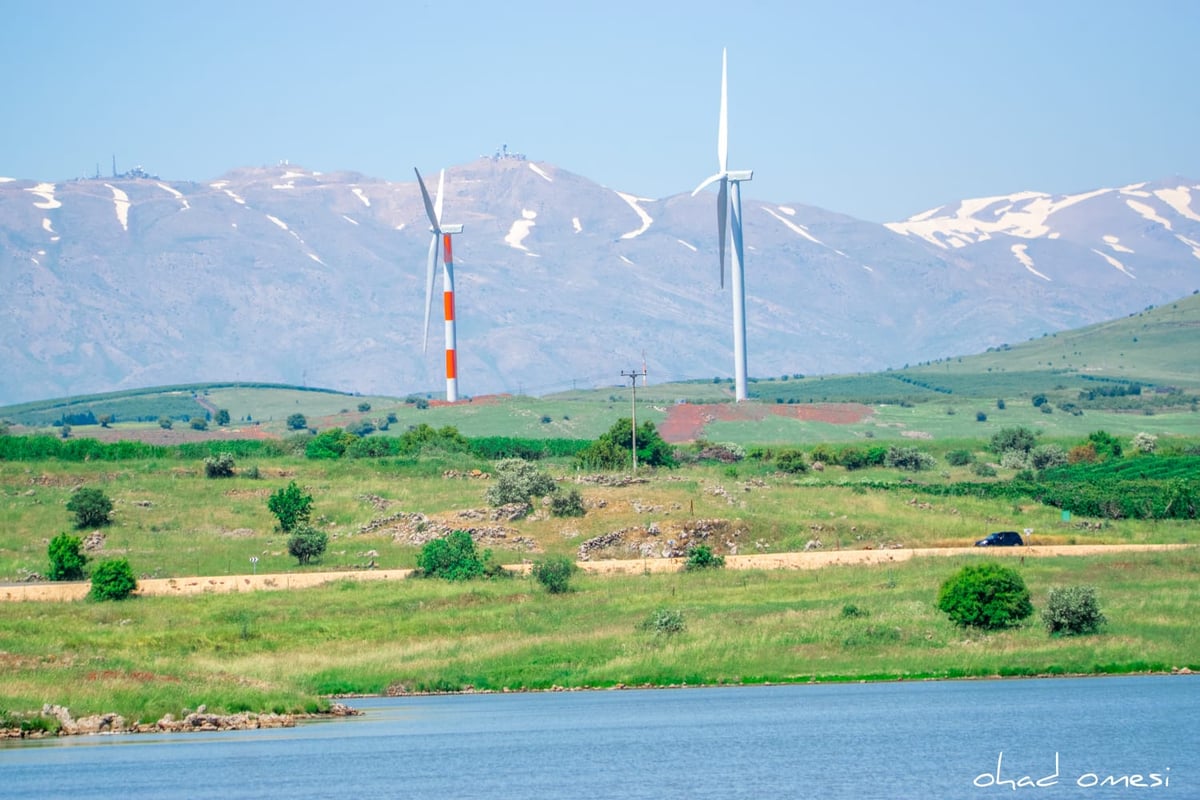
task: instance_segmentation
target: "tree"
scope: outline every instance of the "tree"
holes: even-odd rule
[[[335,427],[321,432],[308,441],[305,448],[305,456],[310,459],[336,459],[342,457],[350,446],[356,442],[359,437],[339,427]]]
[[[684,571],[696,571],[708,569],[719,569],[725,567],[725,560],[724,556],[714,554],[708,545],[700,544],[692,547],[688,550],[687,559],[684,565]]]
[[[137,582],[128,561],[124,559],[112,559],[101,562],[93,571],[89,596],[96,600],[124,600],[137,589]]]
[[[558,492],[551,495],[551,515],[557,517],[581,517],[586,515],[586,509],[581,494],[577,489],[573,488]]]
[[[531,572],[536,581],[552,594],[564,593],[568,591],[570,578],[579,570],[575,562],[565,555],[548,555],[534,562]]]
[[[171,418],[167,416],[160,416],[158,420],[158,424],[162,429],[166,430],[170,430],[173,426],[173,422]]]
[[[1034,469],[1042,470],[1065,465],[1069,462],[1066,451],[1058,445],[1052,444],[1038,445],[1030,451],[1030,464]]]
[[[66,504],[66,509],[75,514],[75,526],[80,529],[107,525],[110,521],[110,516],[113,506],[112,502],[102,490],[96,488],[84,487],[76,490]]]
[[[1098,457],[1102,459],[1106,459],[1110,457],[1117,458],[1122,455],[1122,445],[1118,439],[1105,431],[1101,430],[1089,434],[1087,441],[1093,445]]]
[[[287,543],[289,554],[297,558],[300,565],[307,565],[313,558],[318,558],[325,552],[328,542],[328,535],[308,524],[299,524],[294,529]]]
[[[1157,448],[1157,442],[1158,436],[1144,432],[1139,432],[1133,438],[1131,443],[1134,450],[1143,454],[1153,454]]]
[[[1033,613],[1029,591],[1018,572],[995,562],[985,562],[966,566],[942,584],[937,597],[937,607],[948,615],[957,624],[964,627],[975,627],[987,630],[1001,629],[1017,625]]]
[[[269,497],[267,504],[269,509],[276,517],[283,532],[289,533],[299,525],[308,521],[311,514],[312,496],[300,488],[293,479],[287,487],[278,490]]]
[[[190,427],[194,430],[201,431],[206,431],[208,428],[208,422],[202,417],[192,417],[189,422]]]
[[[60,436],[62,439],[66,439],[70,437],[72,428],[69,424],[63,423],[59,429]]]
[[[908,471],[919,471],[933,468],[936,462],[933,456],[914,447],[905,447],[894,445],[888,447],[885,459],[885,466]]]
[[[305,415],[298,413],[293,413],[287,417],[286,423],[288,430],[303,430],[307,428],[308,424]]]
[[[108,428],[114,420],[113,414],[103,414],[98,417],[99,424],[103,428]]]
[[[474,540],[467,531],[457,530],[442,538],[432,540],[423,545],[417,559],[417,565],[422,575],[456,581],[472,579],[484,575],[491,556],[490,551],[486,551],[481,555],[477,552]]]
[[[581,466],[591,469],[620,469],[630,467],[632,460],[633,429],[631,418],[620,418],[610,429],[577,455],[577,461]],[[677,466],[672,450],[662,439],[653,423],[646,420],[637,430],[637,456],[639,465],[672,467]]]
[[[794,449],[782,450],[776,454],[774,459],[776,468],[783,472],[793,474],[801,474],[808,471],[809,465],[803,451]]]
[[[357,408],[359,412],[365,413],[371,411],[371,403],[365,401],[358,403]]]
[[[206,477],[210,478],[231,477],[235,475],[235,460],[233,454],[228,452],[223,452],[217,455],[206,457],[204,461],[204,465]]]
[[[81,551],[82,543],[81,538],[65,533],[61,533],[50,541],[48,551],[50,566],[48,577],[50,581],[77,581],[83,579],[87,556]]]
[[[230,414],[227,409],[219,409],[216,415],[215,421],[218,426],[225,426],[229,424],[231,420]]]

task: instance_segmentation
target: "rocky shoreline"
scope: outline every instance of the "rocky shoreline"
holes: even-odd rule
[[[204,705],[178,719],[168,713],[155,722],[128,721],[121,715],[113,713],[91,715],[75,719],[66,707],[48,704],[44,705],[39,715],[31,715],[26,721],[38,721],[37,725],[0,728],[0,739],[33,738],[47,738],[57,736],[112,734],[206,732],[294,727],[299,720],[332,717],[356,716],[362,712],[341,703],[333,703],[327,712],[308,714],[283,714],[243,712],[225,715],[209,713]]]

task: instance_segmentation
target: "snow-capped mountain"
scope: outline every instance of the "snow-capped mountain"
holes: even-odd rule
[[[162,180],[143,174],[62,182],[0,179],[0,360],[0,403],[131,387],[211,380],[275,381],[396,395],[443,387],[440,325],[432,325],[427,353],[422,351],[427,223],[416,182],[388,182],[353,173],[322,174],[285,164],[233,171],[207,183]],[[1200,286],[1200,185],[1181,179],[1066,196],[1030,193],[962,201],[884,227],[799,203],[744,199],[749,370],[758,376],[872,370],[976,351],[1122,315],[1190,293]],[[718,287],[714,196],[681,194],[652,200],[607,188],[548,163],[505,157],[480,159],[447,170],[443,221],[466,225],[455,243],[460,387],[465,396],[500,391],[540,393],[573,386],[620,384],[620,372],[646,361],[652,381],[729,375],[732,369],[730,296]]]

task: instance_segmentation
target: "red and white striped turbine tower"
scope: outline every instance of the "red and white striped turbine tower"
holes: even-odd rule
[[[432,234],[427,262],[426,289],[426,303],[423,344],[423,351],[427,351],[428,335],[433,299],[434,277],[438,259],[439,245],[443,255],[443,296],[445,332],[446,399],[450,403],[457,402],[458,396],[454,289],[452,245],[452,235],[463,232],[463,224],[442,224],[441,219],[445,170],[441,170],[436,196],[432,201],[418,170],[414,168],[431,228]]]

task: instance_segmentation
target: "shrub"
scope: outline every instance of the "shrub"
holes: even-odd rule
[[[203,417],[194,417],[189,422],[190,427],[194,430],[201,431],[206,431],[208,428],[208,423]]]
[[[491,551],[485,550],[482,554],[478,553],[474,541],[467,531],[458,530],[450,533],[446,537],[432,540],[423,545],[417,559],[417,566],[422,576],[442,578],[449,580],[466,580],[503,571],[491,564]]]
[[[66,504],[66,509],[74,513],[76,529],[103,526],[109,524],[110,516],[113,506],[112,502],[102,490],[95,488],[84,487],[76,490]]]
[[[496,463],[496,476],[486,491],[486,499],[489,504],[496,507],[513,503],[529,503],[535,498],[541,498],[554,492],[556,488],[554,480],[550,475],[537,469],[534,464],[520,459],[506,459]]]
[[[551,496],[551,515],[557,517],[580,517],[585,516],[586,512],[581,494],[577,489],[572,488],[564,492],[557,492]]]
[[[289,554],[297,558],[300,565],[308,564],[313,558],[318,558],[325,552],[328,542],[327,534],[307,524],[299,524],[293,530],[287,544]]]
[[[346,432],[357,437],[364,437],[376,431],[376,424],[369,420],[364,419],[357,422],[352,423],[346,427]]]
[[[215,420],[218,426],[225,426],[229,424],[231,420],[230,412],[226,409],[219,409],[216,416]]]
[[[536,581],[552,594],[559,594],[569,591],[569,580],[578,570],[577,564],[565,555],[548,555],[534,562],[531,573]]]
[[[349,447],[359,438],[341,428],[335,427],[324,431],[308,440],[305,449],[305,456],[310,459],[337,459],[344,455]]]
[[[235,460],[233,454],[228,452],[223,452],[217,455],[205,458],[204,463],[205,474],[208,478],[231,477],[234,475]]]
[[[849,619],[866,617],[870,613],[854,604],[850,603],[844,605],[841,611],[841,617]]]
[[[1034,469],[1042,470],[1064,465],[1068,463],[1067,453],[1062,447],[1052,444],[1036,446],[1030,453],[1030,464]]]
[[[932,456],[914,447],[904,447],[893,445],[888,448],[884,464],[889,467],[909,471],[919,471],[932,468],[937,463]]]
[[[953,450],[946,453],[946,463],[952,466],[965,466],[971,464],[974,459],[973,454],[967,450]]]
[[[998,410],[1005,410],[1006,406],[1006,401],[1002,398],[997,400],[996,406]]]
[[[576,456],[577,464],[588,469],[621,469],[631,465],[631,450],[633,443],[633,429],[631,418],[620,418],[610,429]],[[672,467],[677,466],[671,447],[662,440],[654,424],[648,421],[638,426],[636,435],[638,465]]]
[[[658,608],[638,625],[639,629],[661,636],[670,636],[684,632],[686,627],[683,611],[676,609]]]
[[[1018,572],[995,562],[985,562],[964,567],[941,586],[937,598],[937,607],[949,615],[952,621],[963,627],[974,627],[988,630],[1001,629],[1017,625],[1033,613],[1029,592]]]
[[[1143,454],[1151,454],[1156,451],[1158,436],[1144,432],[1139,432],[1133,438],[1131,444],[1132,448],[1136,451]]]
[[[1030,464],[1029,458],[1029,454],[1019,450],[1007,450],[1001,456],[1001,467],[1008,469],[1022,470],[1028,468]]]
[[[166,416],[161,416],[158,420],[159,427],[165,430],[170,430],[173,426],[173,420]]]
[[[81,551],[82,541],[79,537],[62,532],[51,540],[48,547],[48,553],[50,564],[48,579],[52,581],[77,581],[84,579],[84,567],[88,557]]]
[[[1102,430],[1089,434],[1088,440],[1093,446],[1098,456],[1103,459],[1111,457],[1116,458],[1122,456],[1122,445],[1118,439]]]
[[[91,581],[90,598],[101,601],[126,599],[137,587],[137,583],[127,559],[112,559],[101,562],[93,571]]]
[[[364,401],[358,403],[357,408],[358,411],[364,413],[371,411],[371,403]]]
[[[976,411],[976,420],[979,422],[987,422],[987,414],[982,411]]]
[[[288,429],[294,431],[307,429],[308,425],[305,415],[300,413],[293,413],[287,417],[286,424]]]
[[[684,567],[684,571],[695,571],[707,569],[719,569],[725,566],[725,556],[714,554],[709,546],[701,544],[689,548]]]
[[[308,521],[311,514],[311,507],[313,500],[311,494],[303,491],[293,479],[286,488],[279,489],[270,496],[267,502],[268,508],[276,517],[283,532],[289,533],[299,525]]]
[[[781,450],[775,457],[775,465],[777,469],[783,472],[793,474],[802,474],[808,471],[809,465],[804,452],[799,450]]]
[[[975,462],[972,466],[972,471],[976,476],[983,477],[995,477],[997,473],[994,467],[985,462]]]
[[[1036,445],[1036,435],[1034,431],[1023,426],[1017,426],[1002,429],[991,437],[989,448],[993,453],[1002,454],[1013,449],[1027,454]]]
[[[1089,586],[1070,586],[1066,587],[1055,587],[1050,590],[1046,606],[1041,615],[1050,635],[1075,635],[1097,633],[1106,622],[1106,617],[1101,613],[1095,589]]]

